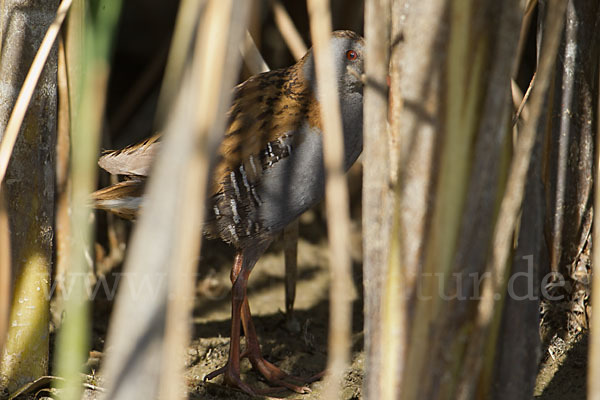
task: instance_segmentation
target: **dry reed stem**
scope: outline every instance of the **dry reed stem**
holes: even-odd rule
[[[246,31],[245,37],[243,42],[240,46],[240,50],[242,54],[245,63],[248,68],[252,74],[257,74],[269,71],[270,69],[262,56],[255,43],[249,31]]]
[[[285,265],[285,291],[287,328],[292,331],[296,331],[300,330],[298,321],[294,318],[293,309],[296,293],[297,269],[297,253],[299,230],[299,221],[295,220],[285,228],[283,234]],[[289,14],[279,0],[274,0],[271,4],[273,9],[275,22],[285,42],[296,61],[300,60],[307,51],[307,47],[302,38]]]
[[[559,0],[549,2],[547,25],[542,46],[540,62],[537,71],[536,85],[533,90],[530,105],[530,118],[525,124],[518,140],[514,157],[511,163],[506,190],[502,200],[494,233],[491,259],[487,266],[487,270],[491,272],[491,278],[483,282],[482,293],[474,328],[466,352],[465,363],[463,367],[461,380],[458,387],[458,400],[467,400],[473,398],[478,381],[478,377],[482,361],[481,356],[485,342],[494,313],[496,299],[502,298],[503,280],[512,243],[513,233],[522,202],[526,177],[539,119],[542,112],[546,93],[549,86],[563,25],[566,6],[566,2]]]
[[[161,148],[152,170],[144,201],[144,211],[135,227],[125,268],[128,274],[137,280],[151,279],[157,283],[136,291],[126,283],[121,286],[111,322],[107,346],[110,350],[104,365],[107,384],[105,398],[111,400],[135,398],[182,398],[186,391],[182,374],[183,362],[189,338],[189,318],[194,296],[195,269],[199,249],[204,208],[197,205],[204,204],[210,157],[216,153],[224,131],[226,112],[230,104],[231,91],[238,69],[239,51],[236,45],[243,39],[249,8],[247,1],[233,6],[232,1],[206,0],[199,4],[197,0],[189,0],[181,3],[175,37],[184,38],[186,42],[174,40],[164,85],[161,104],[173,103],[168,113],[169,118]],[[189,14],[204,18],[188,18]]]
[[[69,175],[70,183],[68,216],[63,218],[70,220],[68,251],[63,256],[66,262],[62,284],[64,288],[64,309],[65,317],[55,342],[55,372],[65,380],[54,383],[61,388],[61,399],[80,399],[82,394],[82,380],[81,369],[88,356],[90,315],[89,311],[90,289],[93,264],[90,254],[93,246],[93,225],[90,221],[91,206],[89,196],[96,186],[97,167],[96,163],[99,144],[99,136],[106,100],[110,58],[110,45],[121,9],[121,1],[111,1],[110,7],[99,4],[88,5],[83,1],[76,1],[71,7],[66,40],[66,73],[69,84],[71,115],[71,155]]]
[[[283,38],[291,52],[295,60],[301,59],[307,51],[307,47],[284,6],[279,0],[273,0],[271,4],[273,9],[275,23],[281,33]]]
[[[531,14],[538,2],[538,0],[528,0],[524,10],[524,15],[527,16]]]
[[[593,238],[592,243],[596,243],[596,246],[592,248],[592,273],[592,291],[595,287],[597,294],[592,297],[592,310],[600,310],[600,289],[600,274],[597,270],[600,266],[600,182],[598,178],[598,171],[600,171],[600,130],[600,92],[599,90],[596,94],[598,98],[596,142],[595,179],[594,215],[593,226]],[[595,318],[592,314],[590,325],[589,351],[588,356],[589,362],[587,380],[587,396],[589,400],[600,400],[600,312],[596,311]],[[597,75],[600,80],[600,68]]]
[[[11,260],[10,237],[10,233],[6,203],[4,197],[4,192],[0,192],[0,354],[2,354],[8,329],[9,318],[11,298],[11,290],[10,286],[11,278]]]
[[[527,90],[523,97],[513,118],[512,123],[513,127],[517,123],[522,113],[525,120],[528,118],[528,114],[525,108],[528,99],[530,95],[535,82],[536,73],[534,73],[531,80]],[[511,84],[515,81],[511,81]]]
[[[523,18],[522,18],[518,44],[513,71],[511,75],[513,79],[517,79],[518,67],[521,64],[523,52],[525,50],[525,46],[527,42],[529,32],[533,18],[533,7],[529,3],[523,13]],[[537,3],[537,1],[530,1],[530,3]]]
[[[155,124],[160,130],[165,124],[179,90],[179,85],[182,81],[185,66],[188,61],[190,46],[196,27],[195,25],[206,4],[206,0],[193,1],[187,0],[182,0],[179,7],[176,20],[175,29],[171,41],[167,63],[161,87],[155,120]]]
[[[293,318],[293,308],[295,300],[297,273],[297,249],[299,230],[299,222],[296,220],[284,228],[282,236],[283,237],[285,264],[285,288],[286,310],[287,328],[292,331],[299,331],[299,323]],[[246,31],[244,43],[240,48],[244,60],[246,65],[252,74],[258,74],[270,70],[255,43],[249,31]]]
[[[293,332],[300,332],[300,324],[294,317],[293,311],[296,294],[297,270],[297,264],[298,241],[299,233],[299,219],[297,219],[284,228],[283,235],[285,274],[285,298],[286,320],[286,325],[287,329]]]
[[[64,192],[67,184],[69,173],[70,134],[71,113],[69,98],[69,88],[65,42],[61,35],[58,42],[58,60],[57,75],[58,111],[57,126],[56,159],[56,176],[57,192]]]
[[[299,222],[296,220],[285,227],[282,235],[283,239],[285,263],[285,291],[287,328],[292,331],[299,331],[299,323],[293,318],[293,308],[295,300],[297,275],[297,249],[299,230]],[[240,48],[244,60],[246,65],[252,74],[258,74],[270,70],[255,43],[249,31],[246,31],[244,43]]]
[[[337,81],[334,75],[334,67],[330,42],[331,32],[331,16],[329,2],[325,0],[307,0],[309,14],[311,35],[313,44],[317,79],[319,83],[320,112],[323,126],[323,143],[326,178],[325,198],[328,221],[328,229],[331,285],[330,292],[330,313],[328,357],[326,383],[323,399],[339,398],[340,386],[349,358],[351,321],[351,302],[350,295],[353,291],[348,233],[350,229],[349,216],[349,196],[343,168],[343,135]]]
[[[170,289],[167,313],[165,339],[163,350],[163,372],[161,376],[160,399],[186,399],[183,373],[186,351],[191,335],[189,321],[195,288],[194,274],[201,243],[201,225],[204,218],[204,207],[197,207],[206,196],[206,191],[210,161],[210,154],[206,145],[200,147],[192,156],[189,176],[186,182],[182,202],[186,223],[181,224],[170,265],[174,272],[170,280]],[[197,101],[197,113],[191,117],[192,126],[190,133],[195,136],[198,144],[208,143],[208,136],[220,118],[219,102],[213,100],[221,96],[221,84],[227,64],[226,56],[227,40],[230,33],[231,16],[233,4],[233,0],[209,0],[202,23],[198,26],[193,63],[193,71],[199,72],[192,79],[194,92],[199,94]]]
[[[70,264],[69,252],[71,240],[70,221],[70,215],[71,205],[69,193],[71,188],[71,180],[69,174],[70,134],[71,114],[70,110],[68,78],[66,56],[64,40],[59,36],[57,81],[58,97],[57,138],[56,151],[56,201],[55,232],[56,260],[54,276],[57,282],[64,281]],[[58,285],[53,301],[61,301],[62,294],[60,285]],[[61,310],[53,315],[61,315]],[[62,303],[58,307],[62,309]]]
[[[402,291],[398,290],[401,280],[396,274],[400,268],[399,257],[393,257],[399,249],[400,240],[390,221],[399,219],[393,215],[393,191],[390,186],[390,170],[396,168],[390,157],[390,136],[388,120],[388,99],[386,87],[386,80],[389,73],[391,17],[391,0],[368,0],[365,4],[365,24],[366,56],[365,63],[366,84],[364,90],[364,124],[363,177],[363,257],[365,356],[365,372],[363,395],[365,399],[396,398],[395,390],[402,376],[399,372],[404,334],[398,330],[406,328],[400,297]],[[399,87],[394,80],[394,87],[397,91]]]
[[[58,8],[55,19],[49,27],[31,65],[15,104],[4,133],[0,145],[0,185],[4,179],[10,158],[19,132],[24,118],[36,86],[59,31],[61,26],[72,3],[72,0],[62,0]]]

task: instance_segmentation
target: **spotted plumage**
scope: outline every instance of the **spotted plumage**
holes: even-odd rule
[[[248,307],[242,307],[247,277],[258,259],[276,235],[287,225],[320,200],[324,194],[323,142],[318,89],[312,49],[303,58],[290,67],[255,75],[234,88],[233,101],[228,113],[228,122],[211,176],[204,230],[209,237],[219,238],[236,246],[237,254],[231,277],[234,291],[232,310],[232,343],[239,343],[236,347],[232,346],[227,366],[207,376],[208,380],[221,373],[225,373],[225,381],[252,395],[255,391],[239,379],[239,369],[230,360],[240,357],[239,344],[240,320],[244,327],[247,343],[246,355],[269,382],[301,392],[308,390],[285,381],[286,374],[262,358]],[[336,31],[332,37],[335,75],[338,80],[340,104],[344,137],[344,158],[346,169],[352,165],[362,150],[362,85],[364,40],[352,31]],[[120,150],[105,153],[99,161],[100,166],[111,173],[127,176],[125,181],[95,192],[93,196],[97,207],[105,209],[127,218],[134,218],[142,206],[141,194],[151,163],[161,144],[158,135],[139,144]]]
[[[280,223],[273,227],[261,220],[259,209],[263,204],[260,193],[263,173],[291,155],[306,135],[303,130],[321,131],[319,109],[314,86],[306,76],[314,74],[311,51],[296,64],[288,68],[271,71],[254,76],[237,86],[234,90],[232,105],[228,113],[228,123],[218,155],[216,166],[211,178],[210,195],[205,231],[209,237],[220,238],[238,247],[262,234],[272,234],[273,228],[280,229]],[[137,208],[142,203],[130,195],[133,188],[140,192],[143,187],[144,179],[148,174],[152,160],[160,146],[160,135],[156,135],[140,143],[120,150],[107,152],[100,158],[99,165],[110,173],[135,177],[134,179],[94,193],[97,206],[127,218],[135,218]],[[340,31],[338,37],[361,41],[353,32]],[[279,216],[287,213],[283,209]]]

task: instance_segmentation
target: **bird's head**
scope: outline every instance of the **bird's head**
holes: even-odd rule
[[[332,32],[331,41],[331,48],[334,61],[335,75],[338,79],[338,89],[343,98],[345,96],[362,96],[364,76],[364,39],[353,31],[345,30],[341,30]],[[312,48],[307,54],[304,64],[304,74],[309,77],[318,98],[317,83]]]
[[[336,75],[339,79],[338,83],[340,92],[349,94],[356,93],[362,93],[364,74],[364,39],[352,31],[335,31],[332,36],[332,49],[334,56],[334,62],[336,71]]]

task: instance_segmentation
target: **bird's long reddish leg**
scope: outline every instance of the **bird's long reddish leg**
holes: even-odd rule
[[[241,380],[240,373],[240,333],[241,311],[242,305],[244,301],[246,293],[247,279],[249,275],[249,271],[245,274],[240,273],[243,266],[243,257],[240,251],[236,256],[231,275],[233,283],[232,292],[232,315],[229,354],[227,364],[223,367],[205,376],[205,380],[210,380],[219,375],[224,373],[224,379],[227,384],[238,388],[251,395],[259,393]]]
[[[209,380],[221,374],[224,374],[224,379],[227,384],[238,388],[251,395],[262,394],[270,394],[281,390],[282,387],[289,387],[286,385],[279,385],[279,388],[261,389],[254,388],[242,381],[240,375],[240,359],[246,356],[250,357],[250,352],[246,351],[241,357],[240,352],[240,327],[241,317],[244,303],[248,305],[246,294],[247,282],[251,271],[260,256],[268,246],[269,242],[263,242],[246,255],[244,252],[237,252],[231,274],[231,279],[233,283],[232,290],[232,316],[230,342],[230,349],[227,364],[223,367],[205,376],[204,380]],[[248,343],[251,341],[258,346],[258,342],[253,324],[251,330],[250,336],[245,329],[245,332]],[[249,320],[249,306],[248,309],[248,316],[247,320]],[[259,354],[261,349],[257,346]],[[254,339],[248,340],[249,336]]]
[[[254,325],[252,321],[249,305],[247,297],[243,301],[241,313],[241,318],[246,338],[247,348],[243,355],[248,357],[253,367],[260,372],[269,383],[276,386],[284,387],[301,394],[311,392],[310,388],[303,386],[298,386],[303,384],[305,380],[287,374],[275,365],[264,359],[261,352],[259,343]],[[299,384],[292,383],[287,381],[295,382]]]

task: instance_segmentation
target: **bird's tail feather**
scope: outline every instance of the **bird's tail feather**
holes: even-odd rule
[[[142,202],[142,197],[144,190],[145,180],[135,178],[127,180],[118,183],[94,192],[91,196],[94,203],[94,207],[111,212],[123,218],[130,219],[135,219],[140,210]]]

